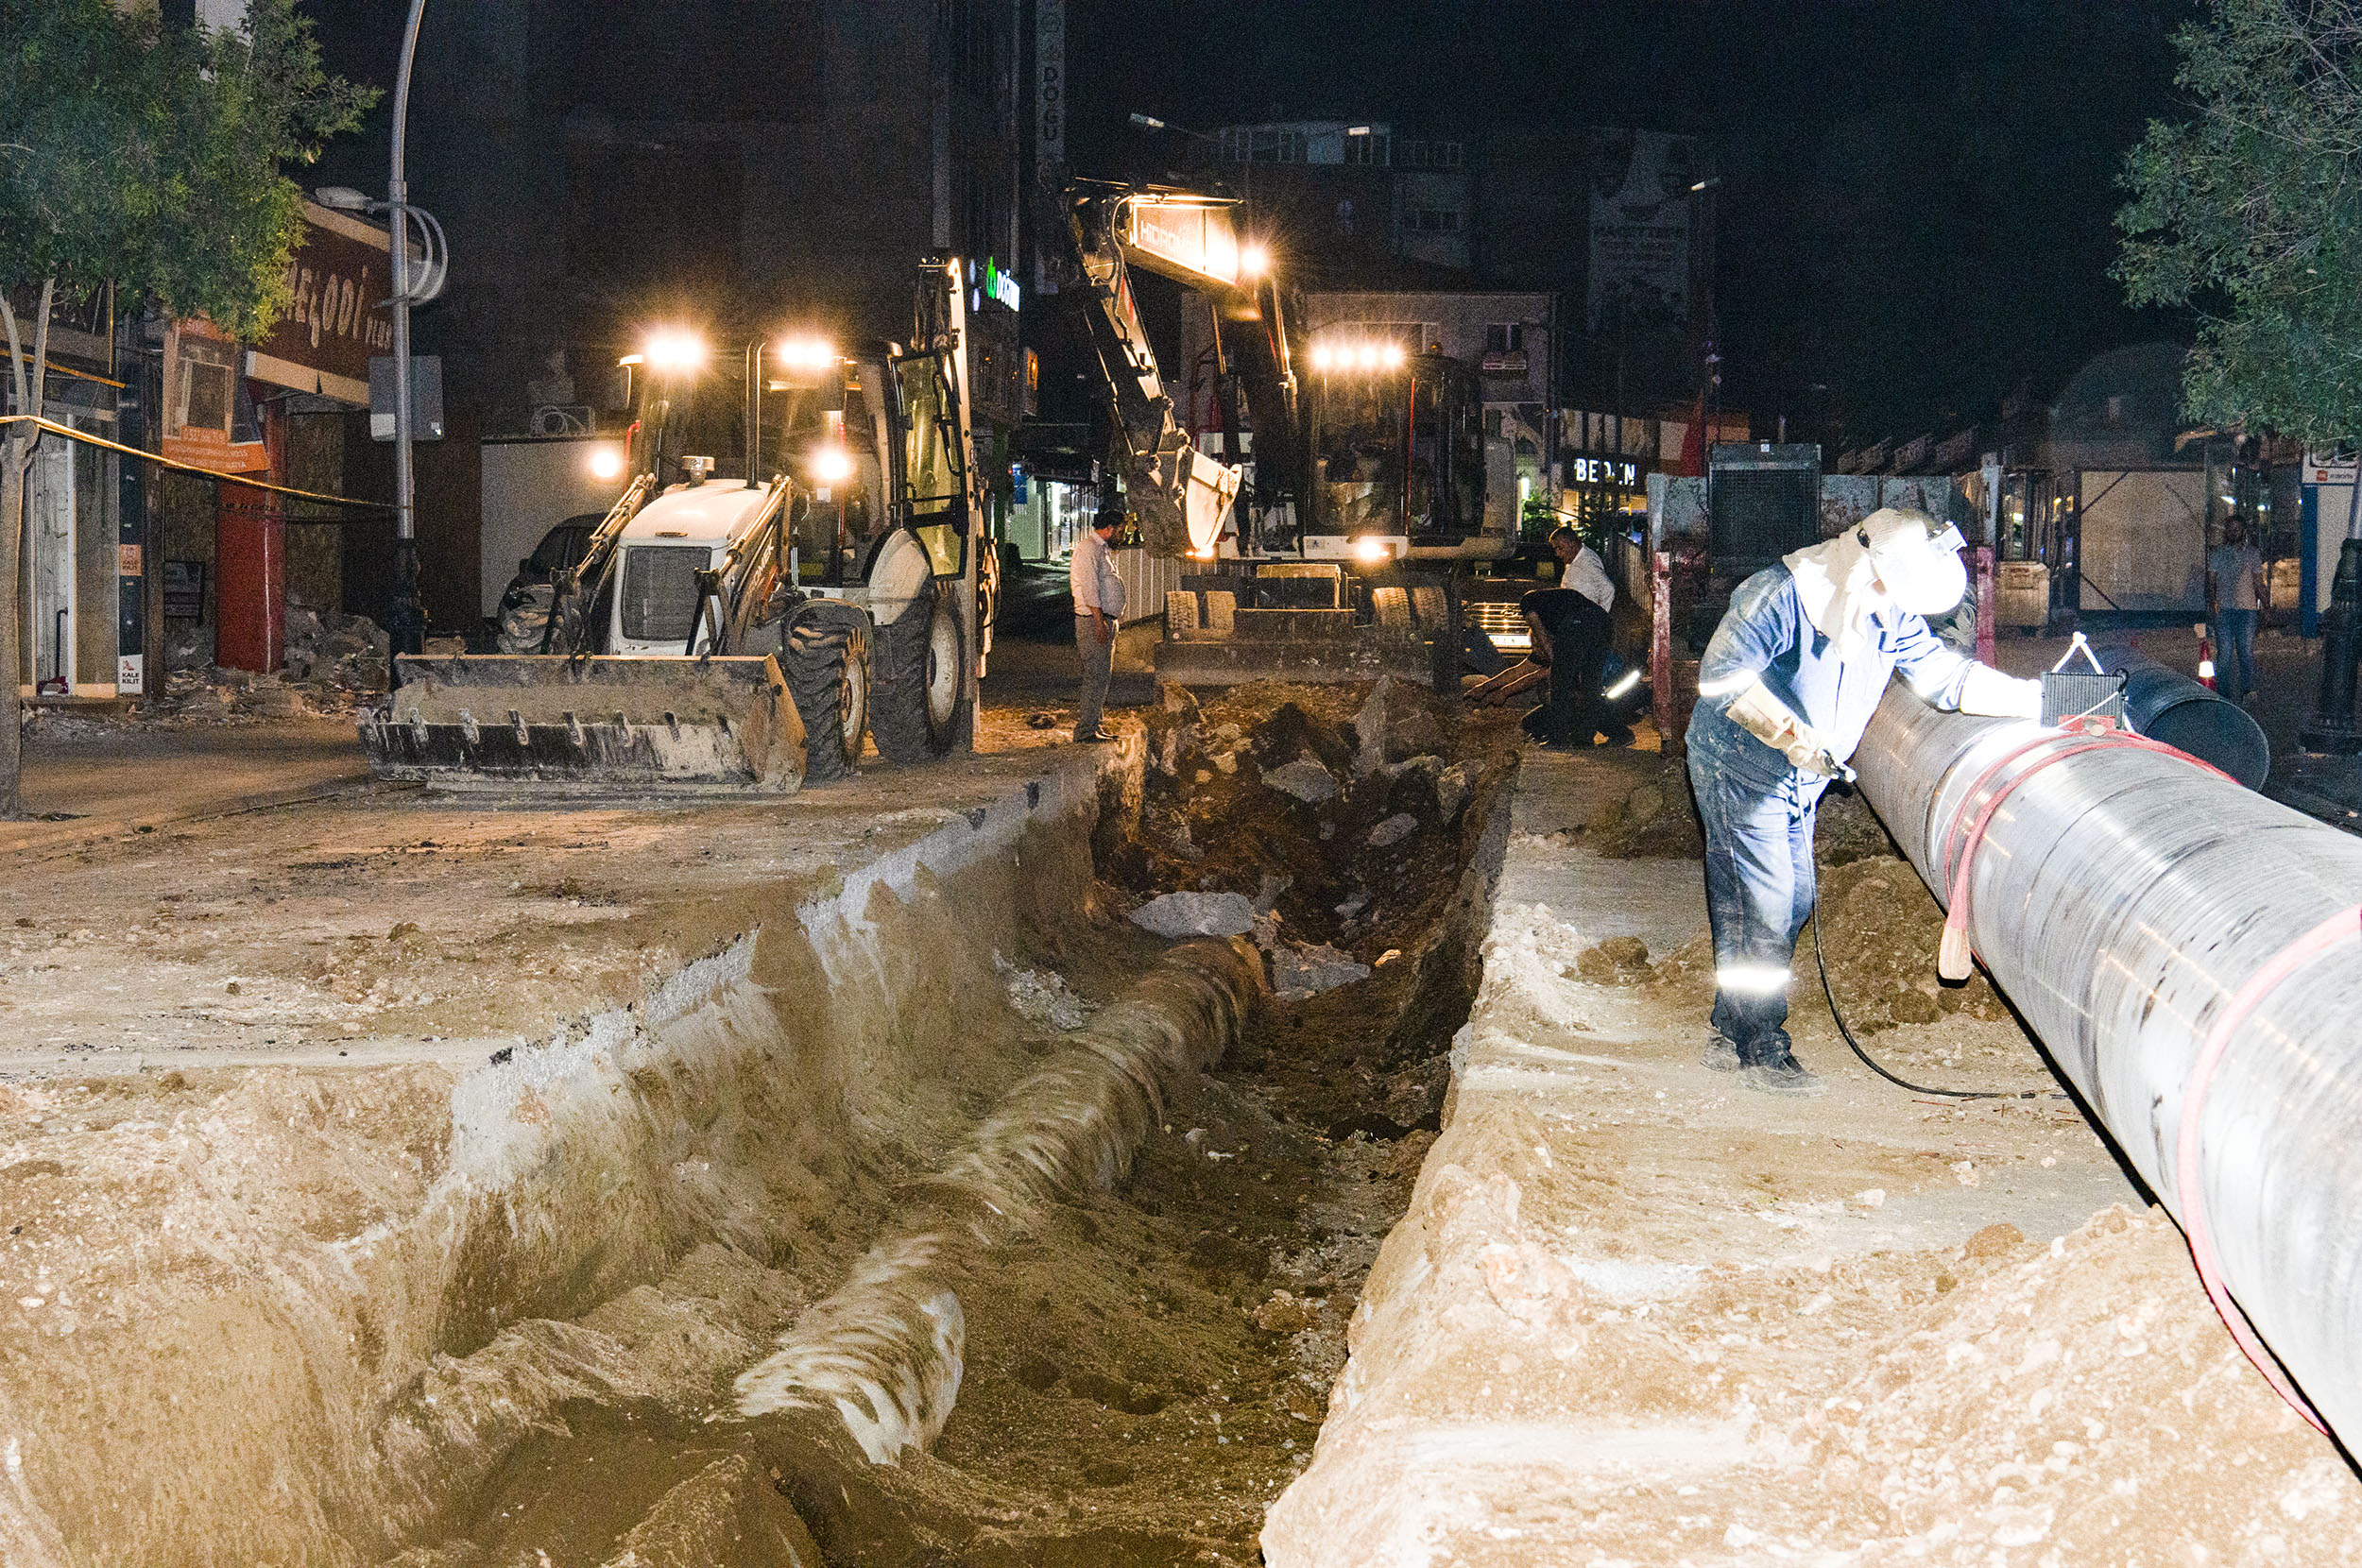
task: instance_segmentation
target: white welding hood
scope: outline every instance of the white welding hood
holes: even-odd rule
[[[1806,615],[1817,630],[1836,643],[1840,657],[1850,656],[1870,645],[1870,617],[1888,604],[1923,616],[1943,615],[1959,604],[1966,589],[1966,575],[1958,554],[1964,542],[1957,528],[1916,509],[1880,508],[1833,538],[1788,554],[1783,561],[1794,577]]]

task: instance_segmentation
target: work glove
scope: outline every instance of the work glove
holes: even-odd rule
[[[2040,680],[2014,678],[1982,663],[1972,663],[1963,678],[1959,704],[1960,711],[1971,715],[2040,719],[2043,711],[2043,690]]]
[[[1801,773],[1817,777],[1853,781],[1855,772],[1839,759],[1816,731],[1777,698],[1758,678],[1733,698],[1726,711],[1735,723],[1780,754]]]

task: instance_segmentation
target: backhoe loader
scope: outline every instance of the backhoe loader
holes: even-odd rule
[[[388,704],[362,722],[362,740],[377,773],[448,787],[531,785],[662,793],[786,792],[849,775],[870,738],[888,762],[924,762],[970,742],[994,565],[969,445],[962,266],[957,258],[928,257],[919,268],[912,338],[844,355],[809,337],[746,349],[742,478],[715,477],[713,458],[686,453],[687,407],[702,351],[676,333],[631,361],[645,388],[628,444],[633,475],[571,570],[556,572],[539,614],[505,617],[500,655],[402,656]],[[766,453],[766,392],[780,391],[777,451]]]

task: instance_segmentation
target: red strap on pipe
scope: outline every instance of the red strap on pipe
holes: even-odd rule
[[[1965,980],[1972,972],[1973,952],[1967,929],[1973,860],[1994,815],[2009,796],[2040,772],[2073,756],[2112,747],[2142,749],[2179,758],[2235,784],[2223,771],[2173,747],[2116,727],[2106,720],[2080,720],[2016,746],[1987,767],[1972,785],[1947,830],[1943,846],[1945,861],[1951,861],[1956,837],[1959,843],[1957,864],[1945,866],[1948,890],[1946,919],[1939,949],[1939,972],[1945,980]],[[1998,786],[1978,810],[1963,835],[1960,824],[1980,793],[2012,762],[2045,746],[2059,747]]]
[[[2178,1127],[2176,1167],[2182,1223],[2201,1285],[2236,1346],[2278,1395],[2311,1426],[2327,1436],[2328,1427],[2287,1380],[2229,1293],[2221,1275],[2197,1178],[2200,1121],[2205,1098],[2234,1032],[2292,972],[2348,935],[2362,937],[2362,904],[2326,919],[2262,966],[2234,993],[2195,1059],[2185,1084]],[[2014,747],[1984,770],[1972,786],[1947,831],[1943,848],[1948,861],[1958,838],[1958,865],[1948,868],[1950,895],[1938,967],[1946,979],[1966,979],[1971,956],[1966,925],[1974,856],[2001,804],[2025,782],[2050,765],[2091,751],[2126,745],[2179,758],[2230,781],[2221,771],[2171,746],[2088,720]],[[1959,824],[1977,798],[2009,764],[2048,745],[2053,749],[1994,791],[1962,835]]]
[[[2233,995],[2194,1062],[2185,1083],[2178,1127],[2176,1169],[2182,1225],[2201,1281],[2214,1306],[2244,1355],[2291,1408],[2318,1431],[2327,1434],[2327,1425],[2289,1384],[2231,1297],[2221,1278],[2198,1180],[2199,1130],[2204,1099],[2234,1032],[2290,974],[2347,937],[2362,936],[2362,904],[2325,919],[2261,967]]]

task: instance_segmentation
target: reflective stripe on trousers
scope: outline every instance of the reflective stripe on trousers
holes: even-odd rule
[[[1748,1062],[1777,1054],[1788,1043],[1784,1026],[1789,1011],[1788,992],[1795,944],[1812,910],[1816,891],[1813,840],[1818,803],[1827,781],[1806,778],[1781,764],[1786,776],[1769,786],[1757,781],[1720,743],[1692,744],[1688,765],[1706,843],[1705,869],[1717,972],[1713,1023]],[[1770,753],[1749,738],[1743,743]]]

